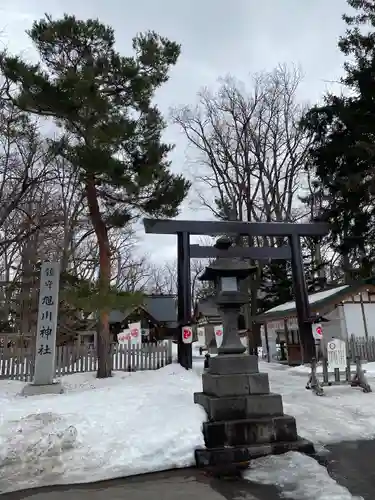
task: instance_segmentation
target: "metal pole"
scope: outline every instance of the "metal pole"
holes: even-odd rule
[[[301,244],[299,235],[294,234],[289,236],[289,240],[292,254],[291,262],[294,290],[299,330],[300,337],[303,347],[303,356],[304,362],[310,362],[315,356],[315,344],[312,331],[312,327],[310,319],[310,312],[307,287],[304,272]]]
[[[190,234],[186,232],[177,232],[177,275],[178,281],[177,285],[178,307],[178,323],[179,327],[178,338],[178,361],[180,365],[187,369],[192,369],[192,344],[184,344],[182,340],[182,334],[181,327],[189,325],[191,321],[191,284],[190,261]]]
[[[265,322],[264,325],[265,341],[267,353],[267,359],[268,363],[270,363],[271,357],[270,358],[269,344],[268,333],[268,329],[267,322]]]

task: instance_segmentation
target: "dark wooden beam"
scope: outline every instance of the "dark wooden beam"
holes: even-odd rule
[[[291,251],[289,246],[275,247],[231,247],[227,250],[220,250],[214,247],[206,246],[195,245],[190,245],[190,258],[210,258],[231,257],[235,257],[259,260],[287,260],[291,258]]]
[[[325,223],[296,223],[278,222],[264,223],[252,222],[230,221],[210,221],[188,220],[158,219],[153,219],[145,218],[143,222],[146,233],[159,234],[175,234],[185,232],[194,235],[217,235],[224,234],[262,236],[287,236],[291,235],[306,236],[324,236],[329,232],[330,226]]]

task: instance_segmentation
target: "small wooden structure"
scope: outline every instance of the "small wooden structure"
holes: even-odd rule
[[[113,342],[117,342],[117,334],[126,327],[130,323],[137,322],[141,322],[142,340],[159,340],[167,338],[173,338],[176,332],[177,324],[176,296],[172,295],[150,295],[145,297],[141,305],[135,306],[122,311],[118,310],[114,310],[110,312],[109,319]]]
[[[346,340],[352,337],[370,339],[375,337],[375,277],[367,280],[357,282],[350,285],[336,285],[309,295],[309,300],[311,316],[310,322],[322,323],[323,333],[322,340],[316,339],[318,347],[322,341],[326,344],[332,338],[340,338]],[[277,359],[283,361],[280,351],[284,350],[284,361],[292,366],[303,364],[303,350],[298,328],[296,304],[293,300],[273,308],[256,317],[256,321],[262,324],[262,336],[263,350],[268,353],[269,361]],[[320,349],[324,353],[324,348]]]

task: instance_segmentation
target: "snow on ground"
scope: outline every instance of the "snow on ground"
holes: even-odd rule
[[[193,465],[195,448],[203,444],[201,426],[205,418],[204,410],[193,403],[193,393],[200,390],[204,356],[194,359],[194,369],[188,372],[175,363],[159,370],[130,373],[116,371],[111,379],[97,380],[94,373],[82,373],[63,377],[62,381],[66,389],[65,395],[23,397],[18,395],[24,384],[20,382],[0,380],[0,493],[23,488],[52,484],[87,482]],[[324,397],[320,398],[305,389],[307,374],[284,366],[260,362],[260,370],[269,373],[272,392],[283,394],[285,413],[296,417],[300,436],[313,440],[319,447],[331,442],[363,438],[373,438],[375,434],[375,393],[365,394],[348,386],[326,388]],[[255,462],[256,466],[248,472],[253,481],[256,470],[270,481],[285,481],[283,488],[288,493],[293,481],[286,478],[285,468],[297,475],[296,462],[303,464],[306,457],[289,454],[283,457]],[[332,498],[345,500],[349,496],[333,496],[333,482],[326,475],[328,491]],[[273,467],[269,463],[277,464],[278,471],[276,479],[267,473]],[[319,485],[323,480],[325,468],[319,471]],[[310,500],[310,497],[292,496],[297,499]],[[314,500],[325,500],[324,496],[314,496]],[[375,389],[375,378],[368,377]],[[315,463],[309,467],[321,467]],[[305,474],[303,481],[309,481]]]
[[[274,485],[280,489],[284,497],[296,500],[363,500],[362,497],[355,497],[344,487],[336,483],[336,481],[330,477],[325,467],[321,466],[312,458],[302,454],[294,452],[289,452],[283,455],[264,457],[254,461],[251,466],[244,474],[244,478],[250,481],[263,484]]]
[[[193,403],[193,392],[201,389],[201,379],[194,371],[189,372],[174,364],[160,370],[131,373],[116,372],[111,379],[97,380],[94,373],[70,375],[62,378],[67,393],[60,395],[22,397],[17,395],[24,385],[20,382],[0,381],[0,493],[25,488],[51,484],[89,482],[173,468],[190,466],[194,460],[193,450],[204,443],[200,428],[205,418],[204,410]]]
[[[305,388],[309,373],[299,373],[293,368],[271,363],[260,362],[260,371],[269,373],[271,392],[282,394],[285,413],[296,417],[299,434],[319,445],[348,440],[375,438],[375,393],[364,394],[360,388],[353,388],[348,385],[324,387],[325,396],[321,397],[317,396]],[[372,378],[371,373],[367,373],[369,382],[375,392],[375,378]]]

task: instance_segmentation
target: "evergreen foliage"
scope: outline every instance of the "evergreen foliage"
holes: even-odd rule
[[[348,4],[352,9],[352,15],[343,15],[347,27],[346,31],[339,41],[339,48],[348,59],[345,65],[345,74],[342,79],[343,91],[340,95],[330,94],[326,95],[323,105],[312,108],[306,118],[305,125],[314,132],[314,143],[311,151],[311,155],[321,189],[330,202],[321,215],[321,219],[329,221],[332,225],[335,248],[344,256],[350,259],[351,265],[359,269],[359,274],[365,277],[371,274],[375,257],[375,173],[374,169],[375,149],[374,143],[375,131],[375,0],[348,0]]]

